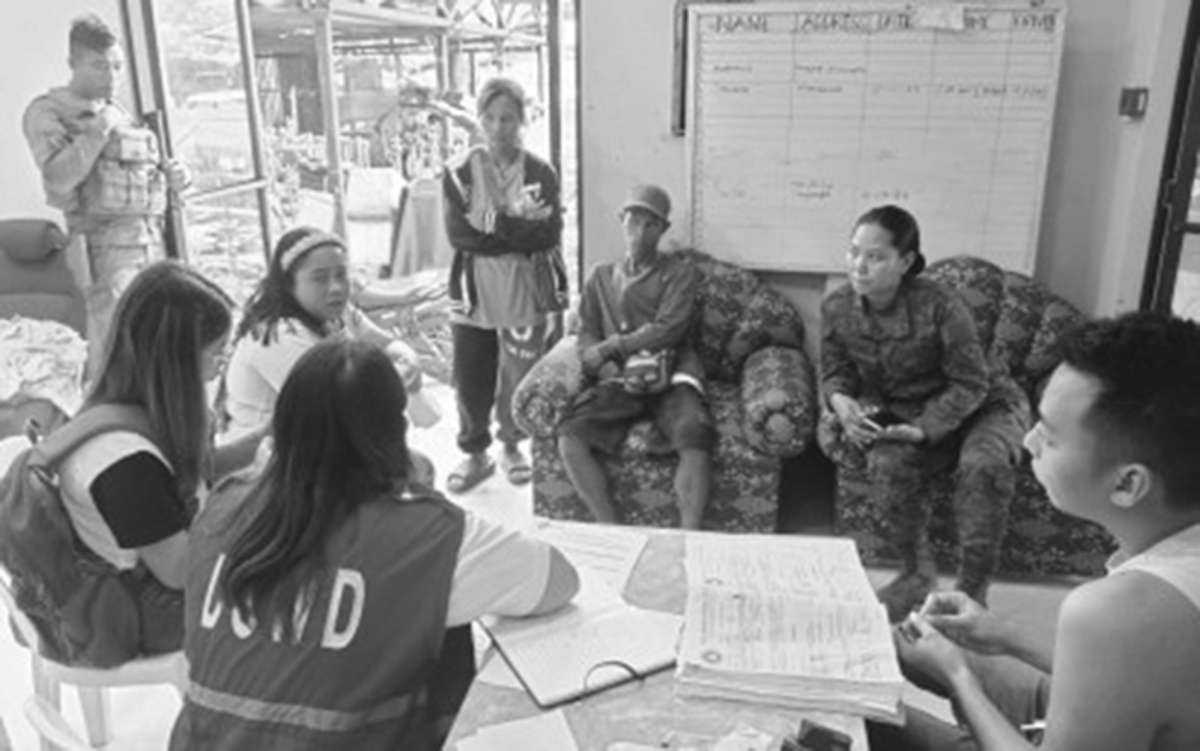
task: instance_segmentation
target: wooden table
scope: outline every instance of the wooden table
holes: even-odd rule
[[[765,707],[739,702],[679,698],[675,693],[672,669],[648,677],[645,681],[625,684],[562,706],[580,751],[605,751],[611,744],[622,741],[667,749],[694,747],[702,750],[744,724],[776,737],[776,744],[787,735],[795,732],[804,716],[847,731],[854,740],[853,750],[868,749],[861,718],[831,715],[805,714],[784,709]],[[623,596],[633,605],[682,615],[686,597],[686,579],[683,554],[687,533],[671,530],[647,530],[650,539],[632,574]],[[523,689],[495,686],[476,679],[469,691],[444,748],[451,749],[484,726],[525,718],[542,712]],[[487,659],[500,659],[491,648]]]

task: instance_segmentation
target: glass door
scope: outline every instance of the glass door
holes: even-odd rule
[[[1194,2],[1191,8],[1180,67],[1180,76],[1163,177],[1146,278],[1143,289],[1142,307],[1165,312],[1200,321],[1200,180],[1197,175],[1197,155],[1200,150],[1200,55],[1196,52],[1200,39],[1200,9]]]
[[[256,95],[254,59],[247,0],[126,0],[137,3],[146,33],[145,53],[148,65],[152,115],[172,157],[181,160],[191,172],[192,184],[176,214],[175,229],[180,255],[227,290],[240,305],[263,274],[273,226],[273,215],[284,202],[267,174],[266,158],[259,137],[259,105]]]

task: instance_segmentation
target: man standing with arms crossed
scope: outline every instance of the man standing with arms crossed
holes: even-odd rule
[[[146,265],[165,256],[162,235],[169,190],[174,196],[188,185],[187,171],[175,160],[159,161],[161,147],[154,133],[138,125],[114,99],[124,67],[124,53],[111,29],[99,18],[91,14],[73,22],[69,35],[70,82],[35,98],[24,112],[23,130],[41,174],[48,205],[63,211],[73,248],[83,250],[74,254],[73,267],[86,301],[89,373],[98,367],[106,333],[117,299],[130,280]]]

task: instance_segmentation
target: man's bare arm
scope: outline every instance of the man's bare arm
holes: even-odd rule
[[[1026,751],[1034,748],[996,707],[987,696],[975,675],[964,665],[951,679],[951,691],[963,716],[977,741],[981,751]]]
[[[1127,574],[1087,584],[1067,597],[1060,613],[1051,689],[1051,699],[1041,751],[1148,751],[1157,730],[1166,723],[1173,695],[1180,693],[1179,672],[1194,669],[1182,666],[1194,661],[1195,651],[1187,656],[1169,646],[1197,638],[1198,634],[1172,634],[1180,622],[1197,624],[1194,613],[1170,618],[1170,610],[1188,605],[1164,584],[1142,574]],[[1033,748],[999,712],[984,693],[977,678],[965,666],[950,677],[951,690],[982,751],[1013,751]]]
[[[1174,710],[1195,680],[1200,626],[1193,606],[1165,582],[1139,571],[1115,575],[1084,586],[1069,595],[1060,614],[1047,732],[1040,748],[1046,751],[1141,751],[1150,749],[1158,731],[1194,714],[1194,708]]]
[[[963,647],[982,654],[1002,654],[1014,657],[1046,673],[1051,672],[1054,652],[1053,634],[1043,636],[988,610],[961,592],[953,591],[931,592],[919,613],[931,625]]]

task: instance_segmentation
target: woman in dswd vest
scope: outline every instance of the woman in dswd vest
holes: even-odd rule
[[[579,587],[575,571],[557,549],[463,511],[429,488],[409,479],[405,451],[405,393],[400,377],[383,351],[360,342],[334,338],[315,345],[298,361],[282,387],[273,419],[274,454],[257,480],[235,478],[217,490],[197,522],[187,586],[185,651],[189,660],[191,685],[170,742],[173,749],[402,749],[418,751],[440,747],[437,692],[438,664],[447,627],[459,627],[486,613],[517,615],[547,612],[567,603]]]
[[[452,323],[454,350],[453,368],[459,419],[458,446],[467,456],[447,477],[447,488],[455,493],[468,491],[493,473],[496,465],[487,452],[492,440],[491,425],[493,408],[503,449],[499,459],[510,483],[527,483],[532,475],[529,461],[518,445],[524,436],[512,417],[512,396],[518,383],[550,343],[549,315],[565,308],[568,281],[561,258],[562,211],[558,178],[551,166],[522,147],[521,131],[526,121],[525,95],[518,82],[498,77],[483,84],[476,105],[486,144],[473,149],[457,164],[448,165],[443,178],[444,216],[448,238],[455,250],[449,282],[450,297],[462,304]]]
[[[182,598],[191,518],[206,482],[248,462],[262,433],[250,433],[239,441],[214,450],[211,445],[211,425],[204,384],[215,377],[226,354],[232,320],[230,299],[213,283],[186,265],[164,261],[149,266],[134,278],[118,302],[99,369],[82,409],[107,403],[141,407],[156,439],[152,440],[128,429],[100,433],[77,447],[59,466],[62,500],[82,544],[121,572],[140,600],[136,632],[108,634],[113,644],[138,644],[132,652],[147,654],[178,650],[182,635]],[[92,624],[96,629],[119,629],[118,623]]]

